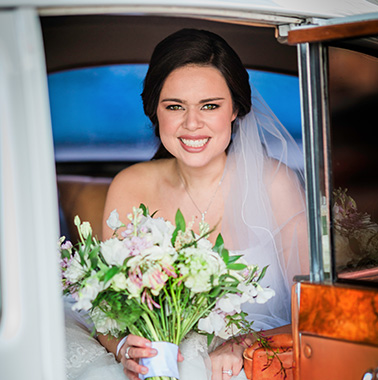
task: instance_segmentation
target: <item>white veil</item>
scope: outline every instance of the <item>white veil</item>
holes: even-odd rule
[[[233,142],[228,153],[223,190],[225,201],[225,207],[222,222],[222,234],[229,249],[239,251],[250,264],[256,264],[261,268],[270,265],[262,282],[263,287],[270,286],[277,294],[265,304],[246,304],[245,309],[249,319],[254,321],[254,330],[268,329],[291,323],[290,300],[292,280],[293,276],[308,271],[307,231],[302,172],[295,166],[300,158],[303,166],[303,156],[295,141],[281,124],[256,90],[252,88],[252,110],[248,115],[235,121]]]

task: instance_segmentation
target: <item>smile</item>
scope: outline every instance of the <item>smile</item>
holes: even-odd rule
[[[188,139],[180,138],[181,142],[187,146],[197,148],[202,147],[208,142],[210,138],[198,139]]]

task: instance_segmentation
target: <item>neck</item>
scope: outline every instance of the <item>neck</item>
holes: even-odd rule
[[[178,176],[178,181],[183,182],[187,189],[195,191],[199,189],[207,188],[218,185],[223,178],[226,161],[226,154],[210,165],[208,165],[205,167],[195,168],[186,166],[181,162],[176,159],[176,165]]]

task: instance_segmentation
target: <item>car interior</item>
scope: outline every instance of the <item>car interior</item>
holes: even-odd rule
[[[182,28],[198,28],[212,31],[222,36],[235,49],[248,71],[252,82],[303,150],[296,169],[305,171],[310,276],[295,276],[292,297],[293,371],[297,373],[295,379],[317,380],[326,377],[338,379],[377,379],[378,336],[377,299],[378,273],[378,153],[375,136],[378,93],[378,14],[348,13],[348,6],[335,13],[312,18],[309,13],[273,13],[268,9],[259,13],[248,11],[209,9],[170,7],[166,9],[143,6],[130,7],[73,5],[31,5],[20,5],[4,7],[1,15],[5,57],[0,63],[16,62],[16,68],[4,66],[5,92],[1,93],[1,106],[6,105],[2,128],[2,186],[6,191],[3,203],[2,258],[0,318],[12,334],[18,324],[24,333],[5,338],[1,348],[11,359],[4,368],[14,375],[19,359],[18,348],[27,349],[30,342],[40,343],[39,349],[29,351],[26,363],[45,370],[54,366],[54,359],[63,357],[63,330],[54,336],[55,327],[64,323],[59,301],[44,302],[54,293],[61,295],[60,277],[55,279],[51,269],[57,263],[50,251],[56,249],[57,217],[55,178],[59,202],[60,232],[75,244],[78,238],[74,216],[90,222],[95,235],[101,240],[103,212],[108,188],[114,176],[124,168],[152,157],[157,143],[149,120],[144,116],[140,94],[153,47],[166,36]],[[52,123],[45,115],[46,107],[45,71],[41,64],[44,53]],[[21,222],[31,227],[23,229],[22,240],[17,236]],[[52,161],[51,124],[55,158],[55,174]],[[43,241],[43,245],[30,249],[30,241]],[[25,54],[30,40],[35,56]],[[42,378],[35,369],[31,374],[32,379]],[[59,288],[53,289],[51,280],[59,280]],[[35,71],[30,71],[25,63],[32,63]],[[43,48],[40,43],[39,26],[42,32]],[[24,378],[24,367],[20,374],[17,378]]]

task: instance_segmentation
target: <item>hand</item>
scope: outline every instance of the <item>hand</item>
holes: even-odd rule
[[[130,334],[127,338],[125,343],[120,350],[121,362],[124,368],[124,372],[127,377],[131,380],[140,380],[138,376],[140,374],[146,375],[148,371],[148,368],[139,364],[139,359],[142,358],[152,357],[157,355],[157,350],[151,347],[151,341],[145,338]],[[183,361],[183,357],[179,350],[177,361]],[[126,359],[125,353],[128,352],[129,359]]]
[[[243,359],[242,355],[245,348],[243,344],[238,344],[235,340],[231,340],[222,344],[213,351],[210,355],[212,366],[212,380],[228,380],[232,377],[238,375],[241,370],[243,366]],[[230,370],[232,371],[232,375],[222,372]]]

